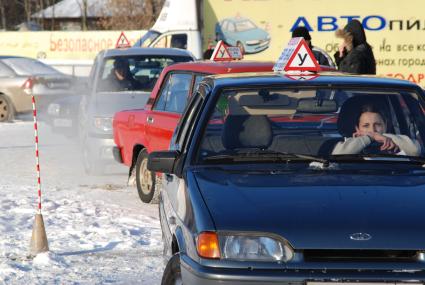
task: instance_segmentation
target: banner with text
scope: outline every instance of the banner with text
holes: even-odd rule
[[[330,54],[332,58],[338,47],[340,40],[335,37],[335,31],[343,27],[352,19],[359,19],[365,28],[367,39],[373,49],[377,63],[377,74],[410,80],[425,87],[425,13],[425,1],[421,0],[402,1],[398,0],[362,0],[352,1],[330,0],[307,0],[301,1],[283,0],[209,0],[204,6],[205,24],[204,43],[210,45],[218,38],[231,45],[243,46],[245,52],[244,59],[272,60],[276,61],[291,37],[291,31],[298,26],[306,26],[310,31],[313,45],[320,47]]]
[[[93,59],[100,50],[114,48],[122,32],[122,31],[88,31],[84,32],[80,31],[39,31],[37,32],[0,32],[0,50],[2,55],[11,55],[24,56],[42,59]],[[124,31],[126,37],[132,45],[144,35],[146,31]]]

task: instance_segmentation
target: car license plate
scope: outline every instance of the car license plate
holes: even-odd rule
[[[63,82],[51,82],[47,83],[48,88],[55,89],[68,89],[69,87],[69,83]]]
[[[407,282],[385,282],[387,283],[379,282],[308,282],[305,284],[310,285],[408,285],[406,284],[413,285],[423,285],[423,283],[411,282],[413,283]]]
[[[72,120],[66,119],[61,119],[57,118],[53,120],[53,122],[54,126],[59,127],[72,127]]]

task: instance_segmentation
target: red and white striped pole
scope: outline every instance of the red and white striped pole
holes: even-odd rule
[[[38,208],[37,213],[41,215],[41,187],[40,168],[39,161],[38,134],[37,114],[35,100],[34,96],[32,96],[32,101],[33,117],[34,125],[35,145],[36,166],[37,176],[37,183],[38,203]]]
[[[35,221],[33,227],[32,235],[30,245],[30,256],[35,256],[39,253],[49,251],[47,237],[41,212],[41,188],[40,167],[39,160],[38,133],[37,114],[35,100],[34,96],[32,94],[32,100],[33,116],[34,124],[35,146],[36,165],[37,177],[37,189],[38,199],[37,212],[35,216]]]

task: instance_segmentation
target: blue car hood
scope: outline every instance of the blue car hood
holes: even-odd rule
[[[259,172],[255,173],[223,171],[219,169],[206,168],[195,171],[196,180],[218,231],[252,231],[278,234],[290,242],[293,247],[299,249],[425,249],[425,186],[425,177],[409,175],[359,174],[336,174],[320,172],[290,173],[271,174],[270,172]],[[359,241],[349,238],[353,233],[368,233],[372,239]]]

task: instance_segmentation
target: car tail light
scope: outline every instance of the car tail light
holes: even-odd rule
[[[217,234],[214,232],[203,232],[199,234],[197,241],[197,251],[199,256],[205,258],[216,259],[220,258],[220,254],[218,238]]]
[[[35,81],[35,79],[31,77],[29,77],[24,83],[22,86],[23,89],[26,94],[31,95],[32,95],[32,89],[34,85]]]

